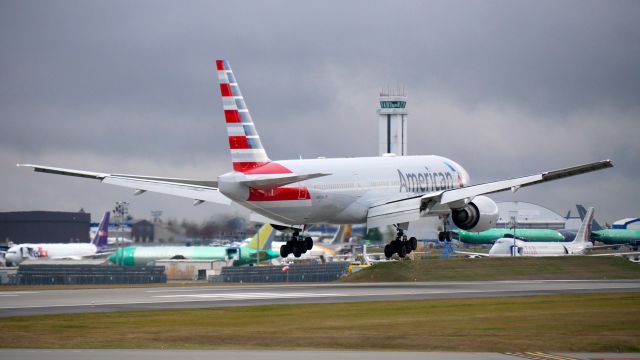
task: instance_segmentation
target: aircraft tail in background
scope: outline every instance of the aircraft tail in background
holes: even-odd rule
[[[573,244],[586,243],[591,241],[592,224],[594,212],[594,207],[589,207],[586,213],[582,224],[578,230],[575,238],[572,243]]]
[[[587,211],[583,205],[581,204],[576,204],[576,207],[578,211],[579,215],[579,216],[583,221],[587,212]],[[603,229],[595,219],[593,219],[592,225],[592,229],[597,231]]]
[[[276,232],[274,228],[269,224],[264,224],[244,247],[251,249],[271,250],[271,245],[275,237]]]
[[[110,211],[106,211],[99,225],[95,235],[91,242],[91,243],[95,245],[97,249],[102,249],[107,247],[108,241],[108,231],[110,216]]]

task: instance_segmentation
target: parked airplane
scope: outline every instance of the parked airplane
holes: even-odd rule
[[[266,224],[253,236],[252,240],[239,247],[215,246],[130,246],[119,249],[108,258],[111,263],[129,266],[136,265],[145,265],[153,261],[160,260],[183,259],[193,260],[220,261],[234,261],[234,265],[242,265],[253,264],[259,261],[267,261],[279,257],[278,253],[270,250],[275,231],[270,224]]]
[[[613,229],[603,228],[594,220],[593,234],[591,239],[594,241],[599,241],[606,244],[619,244],[632,245],[636,247],[640,244],[640,230],[626,229]],[[581,217],[585,216],[585,210],[583,205],[577,204],[576,206]]]
[[[71,259],[78,260],[84,258],[102,254],[106,254],[107,240],[108,236],[109,212],[106,211],[100,223],[99,228],[94,237],[89,243],[50,243],[30,244],[26,243],[12,246],[7,252],[5,256],[5,261],[8,266],[16,266],[26,259]]]
[[[494,228],[480,232],[473,232],[461,230],[452,230],[453,238],[465,243],[472,244],[493,244],[497,239],[505,237],[508,234],[512,236],[516,236],[524,240],[532,242],[560,242],[565,241],[565,236],[561,233],[555,230],[549,229],[522,229],[518,228],[514,230],[513,228]]]
[[[448,217],[460,229],[477,232],[495,227],[499,212],[494,201],[483,195],[509,190],[516,192],[519,188],[611,167],[613,162],[606,160],[507,180],[471,185],[467,171],[455,161],[439,156],[395,156],[348,158],[328,158],[272,161],[267,155],[230,66],[226,60],[218,59],[216,63],[233,167],[233,171],[222,175],[215,181],[112,174],[27,164],[17,166],[33,167],[34,171],[95,179],[105,183],[136,189],[136,194],[152,191],[195,199],[196,205],[206,201],[227,204],[234,201],[257,214],[251,219],[273,224],[278,229],[292,231],[291,239],[282,247],[282,253],[299,257],[304,249],[311,250],[314,242],[310,237],[303,238],[299,235],[312,223],[350,224],[366,223],[368,228],[392,225],[397,229],[397,238],[385,247],[385,254],[389,257],[396,253],[403,258],[408,250],[417,248],[417,238],[405,235],[409,222],[428,216],[436,216],[443,223],[440,238],[451,238],[445,226]]]
[[[476,253],[455,251],[456,253],[468,255],[476,257],[481,256],[499,257],[512,256],[553,256],[582,255],[586,254],[589,250],[597,248],[605,248],[603,247],[594,247],[590,241],[591,231],[591,222],[593,218],[594,208],[590,206],[584,220],[577,232],[575,239],[571,242],[566,243],[556,242],[526,242],[518,239],[510,238],[502,238],[497,240],[491,248],[489,253]]]

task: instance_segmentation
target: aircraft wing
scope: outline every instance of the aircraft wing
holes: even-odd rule
[[[201,202],[205,201],[227,205],[231,203],[231,200],[218,191],[217,182],[175,178],[166,178],[134,175],[112,174],[70,169],[60,168],[29,164],[18,164],[19,167],[32,167],[34,171],[53,174],[87,178],[101,181],[103,183],[126,187],[136,189],[138,194],[148,191],[166,194],[188,198]]]
[[[613,253],[601,254],[597,254],[587,255],[590,256],[598,257],[607,256],[639,256],[640,254],[640,252],[623,252],[621,253]]]
[[[489,253],[485,253],[469,252],[459,251],[455,250],[455,254],[467,255],[467,256],[472,258],[485,257],[489,257]]]
[[[528,176],[481,184],[460,188],[415,195],[402,199],[398,199],[379,204],[368,209],[367,228],[403,223],[418,220],[423,212],[436,205],[448,205],[452,203],[463,201],[471,201],[475,196],[489,194],[509,190],[514,192],[523,187],[586,173],[607,168],[614,167],[611,159],[590,163]]]

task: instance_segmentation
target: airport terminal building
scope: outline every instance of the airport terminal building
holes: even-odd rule
[[[89,242],[90,213],[81,212],[64,212],[42,211],[27,211],[25,212],[0,212],[0,243],[5,243],[13,242],[14,244],[29,243],[68,243]]]

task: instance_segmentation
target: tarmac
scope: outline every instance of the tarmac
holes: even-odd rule
[[[396,300],[448,299],[457,298],[520,296],[583,293],[640,292],[640,280],[565,280],[527,280],[523,281],[426,282],[406,283],[316,284],[208,286],[94,289],[16,291],[0,291],[0,317],[27,315],[121,311],[244,306],[274,304],[296,304]]]

